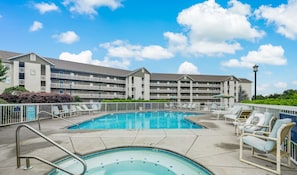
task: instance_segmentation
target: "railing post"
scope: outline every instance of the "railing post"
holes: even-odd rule
[[[20,157],[20,142],[19,144],[20,140],[19,142],[20,137],[19,139],[20,136],[19,131],[20,127],[18,127],[16,131],[16,154],[17,164],[17,168],[20,168],[21,164]]]
[[[30,159],[28,158],[26,158],[26,165],[25,170],[33,168],[30,166]]]

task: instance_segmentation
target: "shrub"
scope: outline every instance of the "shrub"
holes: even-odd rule
[[[28,90],[21,86],[16,86],[14,87],[10,87],[5,89],[3,93],[4,94],[11,94],[15,95],[19,94],[23,92],[28,92]]]
[[[0,99],[0,104],[7,104],[9,103],[5,100],[1,98]]]
[[[74,98],[67,94],[46,93],[39,93],[25,92],[18,95],[6,94],[4,94],[0,95],[0,97],[10,103],[59,103],[70,102],[74,102]]]

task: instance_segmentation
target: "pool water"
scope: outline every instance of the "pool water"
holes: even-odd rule
[[[189,121],[184,118],[190,116],[199,116],[199,113],[189,112],[182,112],[160,111],[153,112],[140,112],[120,113],[110,114],[97,118],[81,123],[78,125],[73,125],[67,129],[175,129],[198,128],[202,128],[202,126],[196,124]]]
[[[83,157],[87,164],[88,169],[85,175],[212,175],[212,173],[208,170],[199,164],[187,158],[175,153],[168,151],[160,149],[141,147],[129,147],[127,148],[119,148],[103,151],[96,153]],[[82,172],[82,166],[76,161],[72,159],[68,158],[60,161],[58,165],[72,172],[78,173]],[[59,170],[54,170],[47,175],[61,175],[68,174]]]

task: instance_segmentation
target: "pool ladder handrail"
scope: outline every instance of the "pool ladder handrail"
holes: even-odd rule
[[[16,154],[17,164],[17,168],[20,168],[21,166],[21,160],[22,158],[26,159],[26,165],[25,169],[29,169],[33,167],[30,166],[30,159],[35,159],[40,161],[48,165],[67,173],[72,175],[76,175],[75,174],[49,161],[44,159],[37,156],[32,156],[20,155],[20,132],[19,132],[22,127],[25,127],[34,133],[47,141],[52,144],[66,153],[70,156],[79,161],[83,166],[83,172],[78,175],[82,175],[86,172],[87,168],[87,165],[85,161],[79,157],[60,145],[43,134],[36,130],[30,126],[25,124],[21,124],[23,125],[19,125],[16,130]]]

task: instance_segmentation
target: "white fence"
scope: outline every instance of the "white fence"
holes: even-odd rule
[[[185,110],[197,111],[206,110],[210,110],[213,104],[211,103],[174,103],[152,102],[109,102],[107,103],[104,102],[100,103],[43,103],[21,104],[0,104],[0,126],[4,126],[9,125],[21,123],[54,117],[54,110],[56,106],[61,112],[63,111],[62,106],[66,105],[70,112],[76,112],[71,109],[71,106],[80,106],[85,105],[91,109],[94,104],[100,106],[99,111],[104,112],[119,112],[130,111],[153,110],[166,110],[170,109]]]

